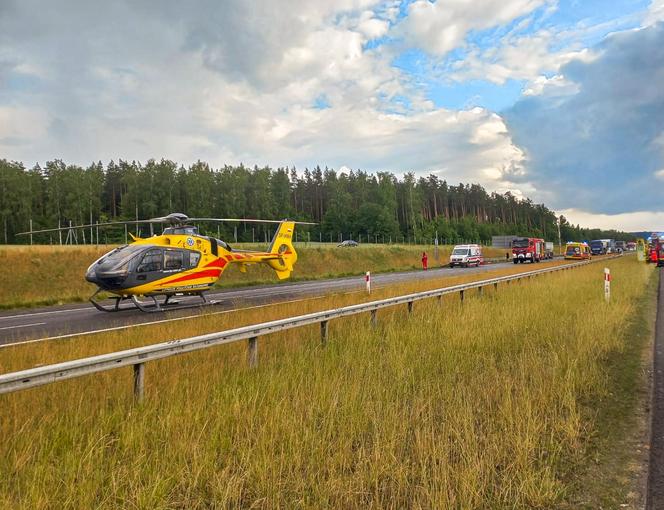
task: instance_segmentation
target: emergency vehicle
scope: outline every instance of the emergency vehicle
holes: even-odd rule
[[[564,258],[567,260],[585,260],[591,258],[591,250],[587,243],[573,242],[567,242],[566,247]]]
[[[542,238],[517,238],[512,241],[512,256],[514,264],[526,262],[539,262],[546,257],[545,242]]]
[[[477,266],[483,264],[484,260],[482,254],[481,246],[477,244],[468,244],[466,245],[456,245],[451,253],[449,265],[452,268],[457,265],[462,267]]]

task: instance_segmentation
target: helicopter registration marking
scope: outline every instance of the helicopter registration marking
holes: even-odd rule
[[[187,290],[206,289],[211,285],[209,284],[196,284],[198,285],[193,285],[181,286],[166,288],[161,289],[162,292],[180,291]]]

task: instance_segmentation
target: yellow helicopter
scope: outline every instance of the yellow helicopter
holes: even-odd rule
[[[99,311],[114,312],[128,308],[119,306],[123,300],[131,300],[140,311],[149,312],[186,308],[217,303],[207,300],[204,294],[217,282],[229,264],[239,264],[241,272],[245,272],[248,264],[264,263],[273,269],[279,279],[289,278],[298,257],[292,242],[295,224],[313,225],[307,222],[244,219],[190,218],[181,213],[172,213],[164,217],[124,222],[108,222],[97,225],[103,226],[116,224],[161,223],[168,224],[161,234],[146,238],[131,235],[134,242],[119,247],[104,255],[90,265],[86,272],[86,280],[97,285],[98,289],[89,300]],[[234,222],[279,223],[269,248],[264,252],[232,249],[225,241],[201,235],[193,222]],[[171,299],[175,296],[195,295],[200,297],[203,302],[195,305],[181,306]],[[111,307],[105,306],[95,299],[100,292],[112,293],[116,304]],[[24,235],[70,229],[70,227],[20,233]],[[149,303],[138,300],[139,296],[149,297],[153,302]],[[91,225],[81,225],[73,228],[85,228]],[[161,302],[156,298],[164,296],[165,300]]]

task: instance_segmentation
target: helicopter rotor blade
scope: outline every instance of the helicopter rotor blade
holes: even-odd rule
[[[228,222],[265,223],[271,223],[278,224],[285,220],[268,220],[240,218],[189,218],[185,215],[180,213],[173,213],[170,215],[148,219],[105,222],[78,225],[74,225],[55,228],[35,230],[17,233],[16,235],[25,235],[63,231],[95,227],[102,227],[116,225],[143,224],[158,223],[183,224],[195,221]],[[301,225],[315,225],[318,223],[298,221],[293,221],[293,223]]]
[[[147,223],[164,223],[168,221],[160,221],[162,218],[154,218],[156,219],[140,220],[130,220],[124,221],[104,222],[78,225],[74,225],[56,228],[44,229],[22,232],[15,234],[18,235],[26,235],[42,233],[62,231],[66,231],[74,229],[79,229],[95,227],[102,227],[114,225],[142,224]]]
[[[189,218],[188,221],[202,221],[225,222],[235,222],[258,223],[268,223],[279,224],[285,221],[291,221],[289,220],[266,220],[258,219],[236,218]],[[319,223],[310,222],[296,221],[292,221],[293,223],[301,225],[316,225]]]

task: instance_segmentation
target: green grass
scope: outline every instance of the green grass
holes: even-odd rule
[[[0,309],[48,305],[86,301],[97,290],[95,286],[85,281],[84,274],[89,264],[114,247],[110,246],[93,247],[89,246],[1,246],[0,251],[0,280],[8,283],[0,294]],[[380,272],[414,269],[421,267],[420,257],[423,250],[429,250],[431,267],[448,261],[450,247],[439,247],[439,262],[434,262],[432,247],[397,245],[369,245],[356,248],[339,248],[311,243],[311,246],[297,245],[299,258],[292,276],[288,281],[306,280],[363,274],[367,271]],[[237,265],[230,265],[217,285],[221,287],[234,287],[278,282],[274,272],[265,265],[249,266],[247,274],[241,274]],[[256,248],[265,249],[265,245],[241,245],[240,248]],[[497,251],[487,247],[486,256],[495,256]]]
[[[379,326],[373,330],[364,316],[331,322],[328,347],[320,347],[317,328],[304,328],[260,339],[260,366],[252,371],[245,366],[243,345],[222,347],[148,364],[146,403],[136,407],[131,400],[131,371],[124,369],[0,397],[0,508],[568,508],[595,452],[611,446],[595,442],[624,367],[614,361],[626,350],[627,333],[647,305],[643,295],[653,270],[630,257],[607,262],[614,277],[612,303],[603,303],[602,265],[598,264],[500,287],[497,293],[468,294],[462,306],[457,296],[416,304],[412,317],[402,308],[378,313]],[[632,381],[635,368],[629,367],[624,377]],[[624,396],[634,399],[634,386]],[[29,356],[26,349],[13,355]]]

